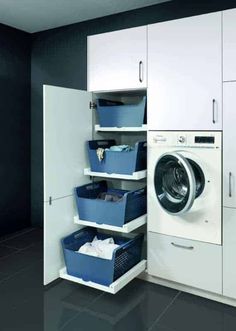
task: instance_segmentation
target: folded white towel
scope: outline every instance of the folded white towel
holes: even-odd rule
[[[98,257],[111,260],[113,255],[113,251],[120,246],[116,244],[115,245],[113,237],[102,240],[98,240],[97,236],[95,236],[92,242],[88,242],[81,246],[78,252],[84,254]]]

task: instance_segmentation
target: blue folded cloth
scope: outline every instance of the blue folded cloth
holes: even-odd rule
[[[128,152],[133,150],[133,147],[132,147],[128,145],[119,145],[115,146],[111,146],[108,150],[107,148],[106,151],[111,151],[124,152]]]
[[[104,152],[108,151],[123,152],[129,152],[134,150],[134,148],[128,145],[114,145],[109,148],[103,149],[104,148],[99,148],[96,150],[97,156],[100,162],[104,159]]]

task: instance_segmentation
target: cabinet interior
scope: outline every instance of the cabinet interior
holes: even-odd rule
[[[99,131],[99,132],[95,130],[95,124],[99,123],[97,114],[96,109],[92,109],[92,120],[93,124],[92,133],[92,140],[101,139],[115,139],[117,144],[123,144],[134,145],[138,141],[146,141],[147,137],[147,133],[145,131],[135,132],[126,132],[112,131],[114,132]],[[98,98],[105,99],[113,101],[120,101],[126,104],[133,104],[140,102],[144,96],[147,96],[147,92],[146,88],[141,90],[120,91],[93,93],[92,96],[94,104]],[[115,187],[127,190],[132,190],[146,186],[146,179],[142,179],[139,181],[113,180],[109,180],[111,187]],[[147,106],[146,104],[145,115],[146,120]],[[95,179],[99,181],[99,178]]]
[[[97,114],[96,109],[92,109],[92,115],[93,129],[92,138],[93,140],[100,139],[115,139],[117,144],[126,144],[134,146],[137,141],[147,141],[147,131],[133,132],[128,132],[130,131],[122,132],[111,132],[99,131],[99,132],[95,130],[95,124],[99,123]],[[125,104],[135,104],[141,101],[144,96],[148,97],[147,96],[147,89],[139,89],[141,90],[122,91],[104,92],[96,93],[92,93],[92,97],[94,104],[98,98],[105,99],[113,101],[119,101]],[[127,190],[133,190],[145,187],[147,184],[146,178],[138,181],[114,179],[107,179],[108,187],[115,188]],[[146,259],[147,253],[147,244],[146,225],[145,225],[133,231],[134,234],[141,233],[145,234],[144,238],[142,258]],[[147,102],[146,105],[144,120],[144,124],[146,124],[147,114]],[[93,178],[94,181],[100,181],[102,178]],[[111,235],[116,233],[110,231]]]

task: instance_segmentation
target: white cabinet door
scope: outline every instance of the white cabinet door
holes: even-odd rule
[[[224,196],[223,200],[224,206],[236,208],[236,147],[235,149],[236,133],[235,127],[236,119],[236,82],[229,82],[223,84],[223,186]]]
[[[74,224],[73,218],[76,213],[76,208],[74,198],[72,195],[67,197],[53,200],[50,206],[48,202],[44,202],[44,285],[46,285],[58,278],[59,278],[59,270],[65,266],[61,243],[62,238],[79,229],[78,225]]]
[[[44,86],[44,283],[45,285],[59,277],[59,270],[63,265],[63,259],[61,249],[60,239],[79,228],[73,222],[73,217],[76,213],[74,202],[73,190],[76,186],[85,184],[89,179],[83,175],[83,170],[87,165],[86,140],[90,140],[92,136],[92,113],[88,106],[91,99],[91,94],[87,92],[70,89],[51,86]]]
[[[221,42],[221,13],[214,13],[155,24],[148,26],[148,129],[155,130],[222,130],[222,87]]]
[[[88,166],[87,161],[87,157],[86,140],[92,139],[92,112],[89,108],[89,103],[92,97],[90,93],[78,90],[44,85],[44,201],[49,201],[49,196],[53,199],[67,196],[73,194],[73,188],[79,183],[84,182],[84,177],[83,172],[84,168]]]
[[[235,263],[236,257],[236,210],[231,208],[224,208],[224,212],[223,216],[224,220],[223,234],[223,295],[234,298],[236,299],[236,267]]]
[[[121,90],[146,88],[147,84],[147,79],[146,81],[147,71],[146,57],[147,49],[147,29],[146,25],[141,27],[133,28],[91,36],[88,37],[87,44],[87,54],[88,68],[87,72],[88,82],[88,91],[94,91]]]
[[[223,80],[225,81],[229,81],[236,80],[236,60],[235,62],[236,56],[236,9],[233,9],[229,10],[223,11]]]

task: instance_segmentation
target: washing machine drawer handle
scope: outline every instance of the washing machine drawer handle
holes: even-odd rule
[[[175,242],[171,242],[171,245],[175,247],[189,250],[193,250],[195,248],[192,246],[186,246],[174,243]]]

